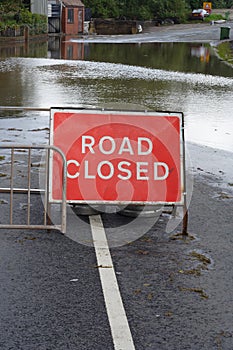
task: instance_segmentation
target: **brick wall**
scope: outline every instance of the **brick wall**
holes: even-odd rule
[[[72,35],[76,35],[79,33],[83,33],[84,13],[84,9],[83,7],[77,8],[79,7],[75,7],[69,9],[73,9],[74,14],[73,19],[73,23],[68,23],[68,7],[64,8],[63,7],[62,20],[62,32],[65,34]]]

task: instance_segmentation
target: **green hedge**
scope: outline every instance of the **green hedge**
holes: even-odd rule
[[[24,8],[22,8],[19,12],[15,13],[16,12],[11,12],[4,14],[3,13],[0,17],[0,31],[3,31],[9,29],[14,29],[18,27],[28,26],[30,29],[30,33],[31,35],[38,34],[43,34],[47,33],[48,29],[48,25],[47,23],[48,21],[47,16],[36,14],[32,14],[31,12]]]

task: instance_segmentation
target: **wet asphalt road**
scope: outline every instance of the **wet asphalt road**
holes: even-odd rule
[[[197,350],[232,350],[233,340],[233,305],[232,294],[233,276],[232,265],[233,261],[232,252],[233,245],[232,222],[233,193],[230,186],[224,189],[220,176],[212,174],[204,168],[195,167],[194,186],[193,194],[189,210],[189,233],[195,239],[181,240],[174,235],[182,230],[180,226],[173,233],[166,233],[167,215],[162,215],[157,223],[153,224],[153,219],[138,218],[132,219],[121,217],[117,214],[103,214],[102,218],[107,231],[114,226],[116,237],[125,233],[133,235],[135,227],[143,234],[137,240],[120,247],[112,248],[111,253],[123,301],[136,350],[184,350],[188,349]],[[1,258],[0,273],[1,302],[0,323],[0,348],[6,350],[69,350],[113,350],[114,348],[99,278],[99,272],[93,247],[88,246],[91,236],[88,218],[82,217],[73,229],[80,239],[75,241],[66,236],[54,231],[1,230],[0,254]],[[43,215],[43,207],[39,196],[33,199],[32,222],[39,222]],[[21,205],[26,199],[18,195],[15,209],[14,220],[22,222],[25,211]],[[8,208],[6,195],[1,194],[0,222],[6,221]],[[24,173],[18,174],[17,183],[25,181]],[[149,219],[151,228],[145,232]],[[130,221],[135,223],[131,226],[126,226]],[[1,184],[7,179],[3,178]]]
[[[176,238],[174,234],[181,231],[181,227],[169,234],[165,232],[168,216],[163,216],[144,234],[144,229],[149,219],[139,219],[135,221],[137,228],[143,232],[140,238],[123,246],[110,249],[136,350],[233,350],[233,301],[232,297],[233,275],[232,266],[233,262],[232,251],[233,246],[232,223],[233,194],[229,187],[223,190],[220,177],[196,166],[194,180],[194,189],[189,210],[189,233],[196,239],[184,241]],[[75,241],[55,231],[0,230],[0,289],[0,350],[110,350],[114,349],[99,278],[99,273],[93,248]],[[101,216],[106,227],[119,226],[121,234],[129,220],[114,214],[106,214]],[[184,36],[183,29],[176,33],[172,33],[172,27],[160,28],[160,40],[175,40]],[[87,218],[81,218],[75,230],[80,236],[90,238],[90,229]],[[196,30],[202,34],[202,28],[208,29],[208,40],[218,40],[219,26],[209,26],[198,24]],[[32,213],[34,222],[40,220],[44,212],[39,196],[35,201]],[[5,220],[8,208],[5,197],[1,193],[0,216],[1,223]],[[25,202],[25,198],[19,198],[19,202],[15,209],[16,220],[21,220],[23,210],[20,204]],[[194,35],[185,31],[187,41]],[[19,182],[24,180],[22,173],[18,178]]]
[[[184,24],[172,26],[165,26],[149,29],[148,37],[153,33],[155,37],[158,32],[159,36],[158,41],[169,41],[174,42],[178,41],[189,42],[214,42],[220,40],[220,35],[221,27],[228,27],[233,28],[233,21],[230,21],[220,24],[215,23],[214,25],[210,25],[210,23],[204,23]],[[230,31],[230,39],[233,39],[232,28]]]
[[[216,23],[212,25],[209,23],[201,23],[185,24],[169,25],[149,27],[145,27],[142,33],[137,34],[133,35],[113,35],[109,36],[101,35],[88,35],[78,39],[74,39],[74,41],[81,42],[110,42],[108,43],[118,42],[122,43],[127,42],[135,43],[152,42],[218,42],[220,38],[221,27],[230,27],[230,39],[233,39],[232,27],[233,29],[233,21],[228,21],[224,23]]]

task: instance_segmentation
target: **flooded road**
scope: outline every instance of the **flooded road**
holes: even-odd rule
[[[0,48],[0,106],[24,106],[48,108],[52,106],[104,107],[123,109],[174,110],[184,112],[186,141],[194,143],[188,145],[196,173],[194,187],[186,191],[192,198],[189,208],[189,233],[192,239],[183,241],[170,236],[165,228],[168,218],[166,212],[154,226],[154,219],[129,218],[108,213],[101,215],[109,235],[116,229],[116,239],[127,237],[127,244],[111,251],[121,293],[136,349],[141,350],[150,349],[173,350],[182,349],[203,350],[216,349],[231,350],[233,337],[232,272],[232,193],[232,186],[233,118],[232,114],[233,70],[215,56],[213,49],[208,43],[153,43],[115,44],[66,42],[54,41],[47,43],[35,43],[28,48],[23,46]],[[83,240],[82,244],[74,244],[71,235],[64,236],[52,231],[37,231],[31,232],[8,230],[1,236],[1,269],[2,303],[0,321],[1,344],[11,350],[43,348],[61,350],[69,348],[84,350],[114,348],[99,278],[99,270],[110,271],[110,265],[96,263],[95,251],[86,245],[91,235],[88,220],[82,219],[74,222],[68,210],[68,222],[74,228],[76,237]],[[0,109],[0,139],[2,144],[17,143],[48,143],[49,127],[49,112],[7,111]],[[36,223],[42,210],[40,200],[37,200],[31,209],[32,218]],[[2,198],[0,223],[7,218],[7,204]],[[26,202],[20,199],[20,204],[16,209],[16,220],[21,218]],[[23,171],[15,173],[19,182],[28,181]],[[135,237],[137,231],[142,237],[130,243],[128,238],[131,233]],[[227,166],[229,178],[224,178]],[[222,189],[222,177],[227,188]],[[205,144],[213,148],[198,147]],[[37,166],[31,172],[37,174]],[[1,182],[8,181],[3,175]]]
[[[67,40],[62,42],[59,38],[53,38],[47,43],[35,43],[29,47],[1,48],[0,73],[0,106],[28,106],[32,107],[73,106],[101,107],[121,109],[136,109],[180,111],[184,112],[186,136],[187,141],[231,151],[233,151],[233,120],[232,116],[233,68],[218,59],[210,45],[205,43],[141,43],[127,44],[81,43]],[[28,113],[14,113],[10,116],[1,113],[0,125],[2,141],[33,142],[44,141],[48,133],[49,122],[47,113],[38,114]]]

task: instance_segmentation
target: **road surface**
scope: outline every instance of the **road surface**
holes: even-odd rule
[[[114,42],[124,43],[131,42],[129,43],[148,42],[214,42],[218,42],[220,39],[220,31],[222,26],[226,26],[231,28],[230,33],[230,39],[233,38],[232,27],[233,29],[233,21],[229,21],[224,23],[215,23],[213,26],[209,23],[201,23],[185,24],[169,25],[146,27],[142,33],[129,35],[112,35],[108,36],[104,35],[87,35],[83,37],[73,39],[73,41],[80,42],[95,42],[116,43]]]
[[[233,276],[232,266],[233,262],[232,210],[233,204],[232,181],[222,182],[222,176],[227,170],[220,165],[220,160],[232,159],[231,153],[193,146],[195,154],[202,155],[193,166],[195,180],[192,198],[189,209],[189,223],[188,230],[193,239],[181,240],[175,234],[181,230],[180,225],[172,234],[166,231],[169,216],[165,214],[155,223],[152,219],[139,218],[133,219],[111,213],[100,215],[107,235],[114,226],[116,235],[126,236],[135,230],[141,230],[142,234],[136,241],[130,241],[123,246],[110,249],[111,257],[107,246],[103,247],[103,229],[98,217],[82,217],[72,227],[72,234],[63,235],[59,232],[12,230],[0,229],[0,286],[1,290],[0,315],[0,349],[5,350],[114,350],[233,350],[233,303],[232,298]],[[130,36],[133,41],[137,36],[140,40],[173,41],[212,41],[219,40],[219,25],[196,24],[191,27],[184,25],[155,28],[147,33]],[[32,208],[32,219],[37,222],[43,215],[43,207],[39,196]],[[7,215],[7,201],[2,193],[0,199],[0,220],[2,223]],[[19,198],[19,203],[15,209],[16,220],[21,218],[25,205],[25,198]],[[216,171],[210,171],[207,167],[206,159],[216,165]],[[96,249],[90,246],[94,228]],[[127,40],[127,37],[118,36],[108,40]],[[17,180],[24,181],[23,172],[19,172]],[[1,173],[1,185],[5,180],[4,174]],[[100,40],[93,37],[84,40]],[[144,231],[148,223],[150,228]],[[229,173],[232,177],[232,168]],[[1,171],[4,166],[2,161]]]

